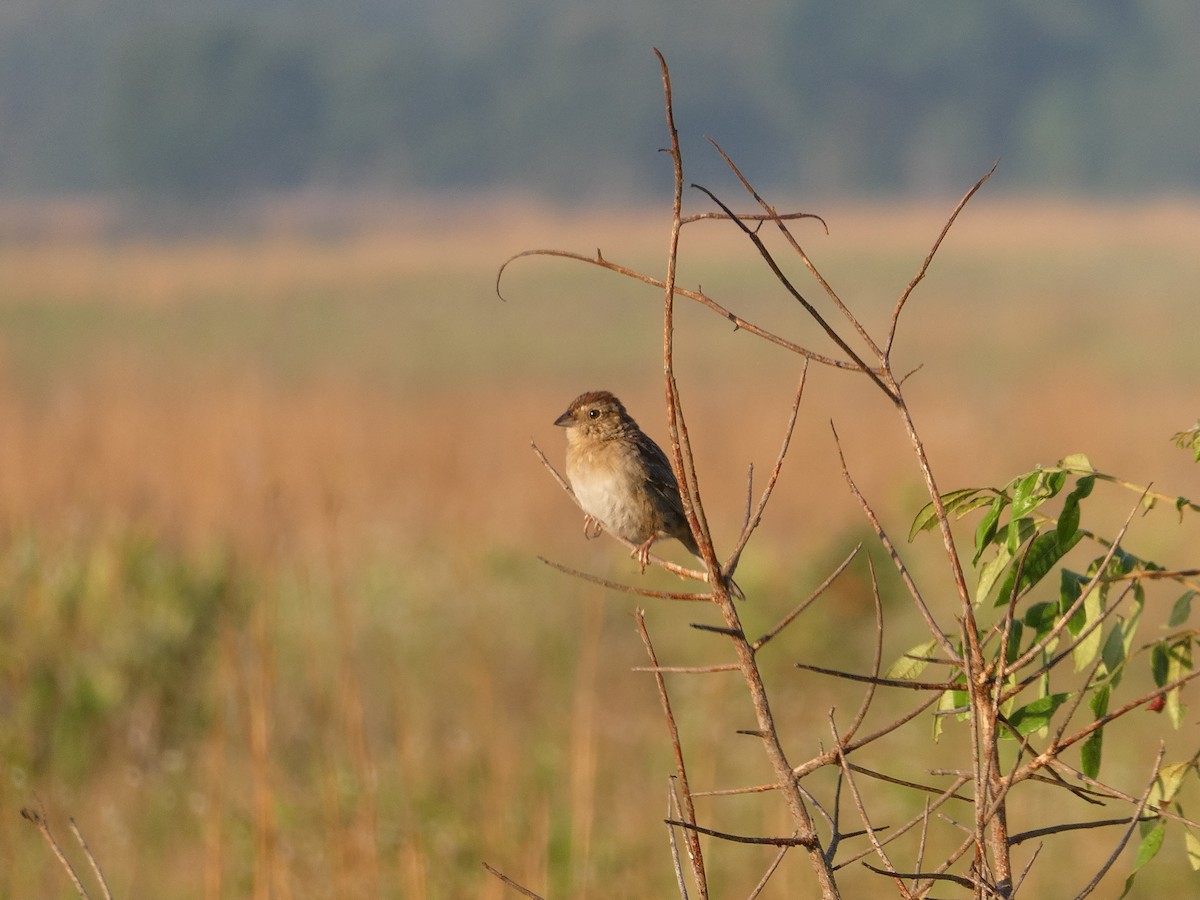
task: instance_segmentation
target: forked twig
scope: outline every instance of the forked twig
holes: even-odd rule
[[[52,833],[47,820],[40,812],[30,808],[22,808],[21,813],[22,817],[29,821],[37,827],[70,878],[79,896],[85,900],[89,897],[75,869],[67,859],[64,852]]]
[[[848,764],[832,711],[831,710],[828,719],[835,746],[839,749],[839,760],[846,782],[849,786],[859,817],[865,828],[871,844],[884,866],[895,882],[902,896],[911,900],[912,895],[902,879],[897,875],[889,857],[878,839],[875,828],[872,824],[853,776],[853,771]]]
[[[884,350],[884,358],[890,358],[891,351],[901,313],[912,292],[924,278],[936,254],[961,212],[972,198],[990,178],[1000,164],[998,159],[988,172],[973,185],[960,200],[942,229],[918,271],[902,293],[893,311],[887,339]]]
[[[806,359],[801,372],[800,382],[791,409],[782,444],[767,484],[753,513],[749,516],[734,549],[725,565],[726,574],[732,575],[735,571],[743,551],[756,528],[760,525],[763,514],[776,485],[791,442],[807,378],[808,364]]]

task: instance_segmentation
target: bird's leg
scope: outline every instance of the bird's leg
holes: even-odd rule
[[[584,534],[586,539],[592,539],[600,536],[603,532],[603,526],[601,522],[593,516],[585,514],[584,523]]]
[[[641,572],[643,575],[649,560],[650,549],[657,538],[657,534],[652,534],[646,541],[633,551],[631,555],[637,559],[639,564]]]

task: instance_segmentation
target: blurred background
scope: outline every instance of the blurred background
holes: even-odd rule
[[[178,200],[219,199],[257,191],[313,185],[395,191],[520,191],[563,200],[643,197],[663,188],[661,160],[645,150],[661,143],[661,103],[650,90],[658,75],[649,45],[664,50],[682,87],[677,105],[685,135],[717,135],[760,182],[818,196],[958,192],[997,157],[1004,157],[1004,188],[1115,195],[1197,188],[1200,172],[1194,150],[1200,112],[1184,103],[1200,76],[1191,41],[1200,13],[1188,2],[1014,3],[982,8],[943,0],[911,6],[861,0],[839,5],[761,0],[734,9],[715,0],[697,0],[683,10],[666,2],[558,3],[385,0],[213,0],[201,9],[183,0],[13,0],[0,11],[0,189],[6,197],[105,192]]]
[[[656,290],[565,260],[522,259],[496,277],[510,255],[539,246],[595,253],[658,276],[665,267],[672,185],[656,46],[671,65],[686,174],[740,209],[750,205],[704,137],[714,137],[776,206],[821,213],[794,230],[823,273],[877,336],[962,193],[1000,158],[999,169],[961,217],[900,321],[895,356],[942,487],[994,485],[1071,453],[1170,496],[1200,494],[1199,469],[1169,438],[1196,421],[1200,133],[1199,9],[1193,2],[827,3],[489,0],[211,0],[5,0],[0,14],[0,678],[0,897],[74,897],[65,875],[20,808],[41,809],[75,862],[83,863],[65,825],[74,816],[119,897],[504,897],[485,860],[549,897],[671,897],[674,882],[662,825],[672,753],[630,614],[636,601],[547,569],[539,555],[614,579],[674,589],[677,579],[637,569],[616,543],[583,540],[581,516],[529,451],[531,439],[560,465],[563,434],[550,423],[581,390],[613,389],[652,436],[663,441],[661,302]],[[842,481],[828,423],[836,423],[849,466],[895,538],[906,535],[924,490],[890,406],[848,374],[813,367],[780,489],[738,572],[750,630],[768,629],[869,534]],[[748,464],[759,486],[775,460],[800,361],[688,303],[678,309],[676,362],[718,550],[728,550],[742,521]],[[866,563],[855,566],[764,663],[794,761],[817,753],[830,707],[853,711],[860,694],[793,669],[794,661],[865,669],[873,653]],[[684,230],[679,282],[818,352],[834,352],[732,227],[707,221]],[[671,681],[697,790],[759,784],[770,775],[735,732],[750,720],[744,692],[724,675]],[[1141,711],[1125,743],[1110,735],[1105,774],[1136,795],[1164,732],[1170,761],[1188,756],[1197,736]],[[685,627],[713,612],[653,604],[646,615],[664,664],[722,662],[725,649]],[[1132,548],[1169,566],[1195,565],[1196,524],[1161,508],[1136,521]],[[964,746],[951,725],[934,753],[923,720],[866,764],[920,780]],[[769,835],[787,828],[782,805],[758,795],[702,801],[701,817],[727,831]],[[748,895],[770,860],[770,851],[709,845],[715,897]],[[885,577],[886,664],[923,638],[900,587]],[[1172,896],[1195,890],[1179,833],[1169,832],[1161,858],[1138,882]],[[942,614],[953,608],[936,540],[902,546]],[[1040,860],[1032,896],[1073,895],[1091,875]],[[1137,497],[1098,489],[1092,528],[1113,533]],[[1087,833],[1054,846],[1095,869],[1112,845]],[[1034,793],[1017,813],[1030,828],[1063,814],[1061,797]],[[798,861],[763,896],[805,896],[810,876]],[[1142,628],[1152,641],[1175,597],[1150,603]],[[784,246],[775,247],[804,292],[821,295]],[[846,872],[848,896],[867,896],[875,876]],[[908,798],[879,809],[885,819],[911,815]],[[713,209],[700,192],[687,192],[687,212]]]

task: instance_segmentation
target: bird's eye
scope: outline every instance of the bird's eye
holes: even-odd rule
[[[593,408],[589,409],[587,414],[590,419],[597,419],[600,415],[600,409]]]

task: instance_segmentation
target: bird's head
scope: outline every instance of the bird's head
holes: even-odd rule
[[[555,420],[555,424],[567,428],[571,440],[579,439],[603,440],[617,438],[637,427],[618,398],[608,391],[592,391],[580,395],[569,405],[566,411]]]

